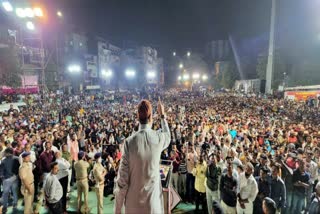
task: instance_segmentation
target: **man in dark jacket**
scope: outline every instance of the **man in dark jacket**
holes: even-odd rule
[[[221,168],[216,165],[216,158],[215,154],[211,154],[209,158],[208,165],[206,171],[206,179],[207,177],[206,186],[206,195],[208,211],[209,214],[212,210],[212,205],[213,201],[220,201],[219,193],[218,189],[219,185],[219,181],[221,174]]]
[[[227,167],[227,174],[222,175],[220,181],[220,186],[221,204],[222,208],[225,212],[226,213],[232,214],[236,214],[237,196],[237,180],[233,175],[233,167],[232,163],[229,163]]]
[[[259,191],[257,196],[254,202],[254,208],[253,213],[263,213],[262,206],[263,199],[270,196],[270,185],[268,177],[269,169],[266,167],[264,167],[260,169],[260,176],[256,178],[256,179],[258,185],[258,189]]]
[[[0,175],[2,179],[3,183],[3,193],[2,198],[3,208],[2,213],[6,213],[8,204],[8,199],[10,191],[12,192],[13,196],[13,209],[15,210],[17,205],[18,199],[18,178],[19,168],[20,166],[18,157],[14,156],[13,155],[13,150],[12,148],[8,148],[3,152],[5,153],[5,157],[2,161],[0,167]]]

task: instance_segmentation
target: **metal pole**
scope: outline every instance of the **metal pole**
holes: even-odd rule
[[[20,31],[20,38],[21,46],[20,44],[21,52],[21,66],[20,70],[21,69],[23,73],[23,82],[25,85],[25,76],[24,61],[24,55],[23,51],[24,41],[22,33],[24,32],[22,32],[22,28],[21,24],[19,25]],[[18,46],[19,48],[19,45]]]
[[[41,76],[42,88],[42,92],[44,96],[46,88],[45,75],[45,61],[44,63],[45,54],[43,42],[42,30],[40,33],[40,41],[41,45],[40,49],[41,53],[41,69],[42,73]]]
[[[267,94],[271,94],[272,90],[272,83],[273,67],[273,63],[274,45],[274,31],[275,25],[276,7],[276,1],[274,0],[272,0],[271,11],[271,18],[270,29],[269,46],[268,59],[266,73],[266,88],[265,93]]]
[[[56,37],[57,35],[55,47],[56,49],[56,59],[57,71],[58,83],[59,81],[58,86],[59,91],[60,89],[60,74],[61,76],[60,72],[60,68],[59,65],[60,67],[59,58],[59,53],[58,44],[59,40],[58,40],[59,38],[57,33]]]

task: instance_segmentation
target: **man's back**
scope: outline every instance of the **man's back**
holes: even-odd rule
[[[87,171],[90,166],[89,163],[83,160],[79,160],[81,161],[76,162],[74,166],[76,174],[76,178],[77,180],[81,180],[87,178],[88,176],[88,171]]]
[[[1,164],[0,169],[2,176],[6,179],[14,175],[18,175],[19,168],[20,166],[18,158],[14,156],[10,156],[12,157],[7,157],[3,159]]]
[[[117,183],[120,188],[118,198],[121,198],[116,201],[116,206],[121,206],[117,204],[122,204],[125,197],[126,213],[163,213],[163,205],[162,192],[160,178],[160,170],[159,165],[161,152],[170,144],[170,133],[166,131],[168,125],[163,123],[161,127],[164,127],[165,132],[162,133],[154,131],[147,125],[141,125],[140,130],[132,136],[127,139],[124,146],[123,156],[119,172],[119,177]]]

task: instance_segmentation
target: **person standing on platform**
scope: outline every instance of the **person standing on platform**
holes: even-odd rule
[[[19,169],[19,176],[21,180],[21,192],[24,197],[24,214],[31,214],[33,213],[33,209],[34,189],[34,176],[32,170],[33,170],[33,166],[30,159],[31,159],[31,153],[29,152],[23,152],[21,155],[23,161]]]
[[[160,132],[152,130],[153,116],[151,103],[147,100],[143,100],[139,103],[138,108],[139,130],[130,137],[125,140],[122,157],[116,182],[115,197],[115,213],[120,214],[125,201],[125,213],[155,213],[159,214],[164,213],[164,205],[162,197],[162,188],[159,174],[160,168],[160,160],[161,152],[168,147],[171,138],[170,134],[170,130],[166,121],[164,107],[159,98],[158,105],[158,115],[161,119],[161,125],[162,131]]]
[[[89,188],[88,179],[88,170],[90,166],[90,164],[86,161],[85,157],[85,153],[82,151],[81,150],[78,154],[78,157],[79,161],[77,161],[74,165],[76,178],[77,184],[77,196],[78,212],[81,212],[82,198],[82,193],[84,196],[84,201],[83,203],[85,207],[84,210],[85,213],[89,213],[88,202],[88,192]]]
[[[93,175],[94,173],[96,192],[97,198],[97,202],[98,214],[102,214],[103,212],[103,200],[104,194],[103,196],[104,190],[104,185],[105,177],[107,173],[107,170],[102,166],[101,161],[102,161],[101,157],[101,153],[96,153],[94,157],[96,162],[93,169]]]

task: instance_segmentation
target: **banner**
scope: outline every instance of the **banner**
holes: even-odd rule
[[[308,99],[309,97],[313,97],[316,98],[320,96],[320,90],[316,90],[318,91],[289,91],[285,92],[285,98],[292,99],[298,101],[304,101]]]

